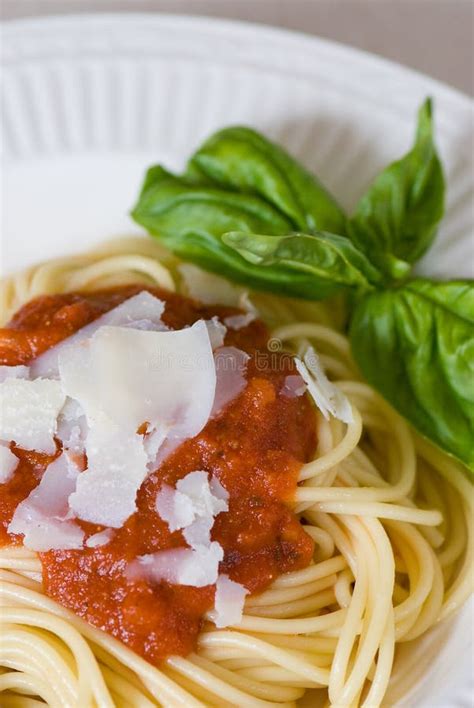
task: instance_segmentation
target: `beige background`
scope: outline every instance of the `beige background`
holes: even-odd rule
[[[397,61],[441,80],[474,96],[474,0],[0,0],[2,20],[39,15],[101,11],[158,11],[222,17],[264,23],[301,31],[349,44]]]

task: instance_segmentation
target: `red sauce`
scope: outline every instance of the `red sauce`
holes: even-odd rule
[[[230,494],[229,511],[218,516],[212,530],[212,538],[224,547],[224,559],[219,569],[254,593],[262,591],[280,574],[307,566],[314,550],[312,541],[286,503],[294,494],[299,468],[314,452],[316,441],[315,412],[307,396],[288,398],[281,394],[285,377],[293,371],[291,358],[282,354],[269,354],[266,348],[268,333],[263,322],[255,321],[240,331],[228,331],[225,343],[246,350],[251,356],[247,370],[248,386],[217,418],[209,422],[199,435],[187,441],[144,482],[137,496],[138,511],[115,533],[111,542],[100,548],[41,553],[44,587],[47,594],[92,624],[115,636],[136,652],[155,664],[168,654],[186,654],[193,650],[206,611],[213,605],[215,587],[196,588],[126,579],[125,572],[128,562],[141,555],[186,544],[180,532],[171,532],[155,511],[155,497],[164,481],[172,485],[191,471],[199,469],[215,474]],[[70,294],[40,297],[21,309],[6,328],[0,331],[0,364],[24,364],[86,324],[144,288],[127,287],[90,294]],[[0,543],[21,543],[21,537],[10,537],[6,530],[16,507],[38,483],[51,457],[11,447],[21,461],[12,479],[2,487],[0,502]],[[179,328],[216,315],[223,318],[237,311],[232,308],[203,306],[192,300],[157,289],[148,289],[168,303],[163,318],[168,327]],[[104,527],[80,522],[89,536]]]

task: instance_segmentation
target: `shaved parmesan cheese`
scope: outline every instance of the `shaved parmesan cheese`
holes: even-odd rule
[[[195,518],[195,512],[192,500],[187,496],[174,489],[168,485],[164,484],[157,496],[155,506],[157,512],[162,519],[167,522],[171,532],[181,529],[192,524]]]
[[[254,314],[257,312],[255,307],[251,301],[247,290],[241,287],[236,286],[227,280],[215,274],[203,270],[198,267],[188,263],[183,263],[178,268],[184,282],[186,292],[189,296],[198,300],[204,304],[217,304],[229,306],[238,307]]]
[[[205,304],[217,304],[232,306],[238,305],[241,289],[235,286],[228,281],[221,277],[201,269],[188,263],[183,263],[178,268],[184,282],[187,293],[190,297],[194,298]]]
[[[14,534],[24,534],[23,544],[34,551],[45,551],[53,549],[68,549],[81,548],[83,544],[84,532],[74,521],[68,519],[69,515],[68,497],[74,489],[79,475],[79,471],[67,454],[65,452],[47,467],[39,484],[24,501],[19,504],[8,528],[8,532]]]
[[[169,328],[165,324],[161,322],[157,323],[149,319],[140,319],[120,326],[133,329],[145,331],[169,331]]]
[[[147,292],[143,291],[125,301],[118,306],[79,330],[72,336],[64,340],[41,355],[31,364],[31,377],[59,378],[58,356],[71,347],[75,347],[91,338],[95,332],[103,326],[108,325],[128,327],[139,329],[151,329],[160,330],[167,329],[161,320],[165,307],[164,302]]]
[[[80,418],[84,417],[84,412],[82,408],[79,403],[75,400],[68,397],[65,402],[64,406],[61,410],[59,418],[69,422],[78,422]]]
[[[209,546],[211,542],[210,534],[214,521],[214,516],[208,516],[206,517],[198,517],[188,526],[183,531],[183,536],[191,548],[196,548],[200,546]]]
[[[251,300],[248,291],[245,290],[241,292],[238,303],[238,307],[244,310],[249,313],[251,313],[258,316],[258,311],[254,304]]]
[[[211,320],[207,320],[206,323],[211,344],[213,350],[223,346],[226,333],[227,329],[219,320],[217,316],[214,316]]]
[[[224,324],[229,328],[235,330],[239,330],[247,326],[256,319],[256,314],[252,312],[248,312],[245,314],[241,314],[230,316],[224,319]]]
[[[131,564],[127,574],[131,579],[143,575],[153,581],[165,581],[169,583],[201,587],[215,583],[218,576],[218,566],[224,555],[223,550],[219,543],[211,541],[210,534],[214,521],[214,517],[220,513],[228,510],[228,493],[215,477],[209,484],[208,473],[203,471],[193,471],[178,481],[175,490],[165,483],[157,495],[156,508],[162,519],[167,522],[171,531],[182,529],[184,538],[191,548],[179,548],[160,552],[141,557]]]
[[[76,454],[82,454],[85,449],[85,441],[88,430],[87,422],[83,411],[79,403],[71,398],[67,398],[65,404],[60,413],[57,424],[57,438],[62,442],[63,448],[68,450]]]
[[[222,347],[216,351],[215,355],[216,373],[217,377],[215,397],[211,415],[212,418],[221,413],[225,407],[241,393],[246,386],[246,380],[245,376],[248,361],[250,357],[247,353],[235,347]]]
[[[185,437],[181,438],[167,438],[165,433],[165,439],[163,443],[157,451],[155,457],[149,456],[148,470],[153,471],[157,470],[163,462],[169,458],[179,447],[186,439]],[[146,438],[145,440],[145,447],[146,445]]]
[[[353,422],[353,417],[351,405],[345,395],[332,383],[327,378],[322,367],[319,359],[313,347],[308,347],[304,357],[304,363],[299,359],[295,357],[295,364],[298,371],[308,386],[308,390],[322,414],[327,420],[330,414],[348,424]]]
[[[151,332],[104,326],[88,341],[59,354],[59,368],[65,392],[80,403],[85,412],[90,429],[86,445],[88,469],[78,482],[77,492],[71,496],[71,506],[80,518],[114,527],[120,526],[135,510],[136,492],[150,470],[155,468],[157,457],[166,437],[169,441],[186,439],[199,433],[208,420],[215,393],[215,367],[207,327],[202,321],[189,328],[174,332]],[[151,432],[142,439],[134,433],[146,421]]]
[[[224,487],[216,476],[212,476],[209,483],[209,487],[211,492],[214,497],[225,502],[228,502],[230,496],[228,491]]]
[[[147,469],[151,472],[157,469],[160,463],[160,456],[167,441],[167,436],[168,430],[163,426],[158,426],[158,428],[153,430],[145,435],[143,442],[145,452],[147,456]]]
[[[66,393],[80,402],[89,421],[105,417],[127,431],[135,431],[146,421],[150,428],[165,427],[169,437],[190,438],[199,433],[207,422],[214,401],[216,373],[207,327],[202,320],[180,331],[150,332],[107,326],[98,330],[87,345],[75,347],[59,354],[59,367],[62,384]]]
[[[306,389],[306,385],[304,381],[300,375],[288,375],[285,379],[284,384],[281,390],[282,395],[288,398],[295,398],[301,396],[305,393]]]
[[[21,503],[17,509],[23,504],[34,507],[45,516],[54,517],[60,519],[66,519],[69,515],[68,497],[74,490],[78,479],[80,475],[79,470],[67,453],[63,453],[47,467],[38,486],[33,490],[25,501]]]
[[[77,517],[83,520],[115,528],[120,527],[136,510],[136,493],[147,475],[147,460],[141,436],[125,432],[123,428],[103,422],[94,425],[89,432],[86,443],[88,466],[87,470],[79,475],[75,491],[69,497],[69,505]]]
[[[156,582],[163,581],[173,584],[201,587],[214,584],[217,580],[219,563],[223,559],[224,553],[219,543],[213,541],[208,547],[200,546],[195,549],[179,548],[163,551],[139,557],[136,562],[132,563],[128,573],[128,577],[136,577],[141,572],[148,579]]]
[[[210,611],[208,614],[209,619],[214,623],[217,628],[223,628],[229,626],[236,626],[241,622],[245,600],[248,590],[242,585],[233,581],[226,574],[222,574],[217,578],[214,610]]]
[[[79,519],[112,527],[119,527],[136,511],[136,493],[157,460],[162,447],[167,443],[167,454],[183,441],[198,434],[208,421],[215,395],[216,373],[209,331],[218,345],[226,330],[216,319],[207,324],[201,321],[180,331],[164,331],[159,319],[165,305],[147,293],[142,293],[108,314],[112,321],[120,321],[121,327],[104,324],[104,319],[82,330],[55,353],[56,359],[49,361],[48,367],[55,365],[61,381],[37,379],[31,381],[10,380],[1,386],[22,384],[38,388],[48,386],[59,392],[60,401],[51,415],[49,437],[55,450],[53,435],[57,433],[65,449],[74,454],[87,454],[87,467],[68,497],[71,510]],[[35,411],[40,417],[45,415],[45,397],[35,398]],[[30,449],[43,450],[44,446],[36,437]],[[22,408],[20,415],[22,423],[20,433],[24,431],[23,419],[31,420]],[[5,438],[26,447],[18,436]],[[145,423],[147,428],[144,436],[137,433]],[[6,425],[3,432],[10,434],[12,426]],[[194,509],[189,526],[197,515]],[[150,322],[157,327],[155,332],[150,329]],[[29,436],[36,427],[30,424]],[[222,500],[216,499],[217,504],[225,504]]]
[[[14,441],[20,448],[51,454],[55,453],[56,449],[54,438],[56,431],[56,420],[65,400],[65,396],[58,382],[41,379],[30,381],[18,378],[7,380],[0,384],[1,415],[0,420],[0,439],[7,442]]]
[[[0,443],[0,484],[6,483],[11,479],[18,464],[19,460],[16,456],[5,443]]]
[[[208,479],[208,473],[204,471],[193,471],[177,482],[177,490],[192,500],[195,512],[195,516],[214,516],[222,512],[228,510],[228,505],[226,500],[214,496],[211,492]]]
[[[90,341],[86,340],[74,346],[63,348],[58,354],[58,364],[61,386],[64,392],[69,398],[73,399],[89,420],[89,423],[94,417],[100,417],[101,411],[96,382],[96,373],[93,369],[90,350]]]
[[[165,484],[157,495],[156,504],[156,509],[161,518],[167,522],[171,532],[183,529],[183,536],[191,548],[198,550],[203,547],[210,547],[211,542],[210,535],[215,516],[220,513],[228,510],[228,501],[229,495],[217,478],[213,477],[209,483],[207,471],[193,471],[177,482],[177,488],[173,489]]]
[[[28,366],[21,365],[15,366],[0,365],[0,383],[8,379],[15,378],[28,379],[30,371]]]
[[[87,539],[85,543],[86,547],[93,548],[100,547],[109,543],[113,537],[114,533],[112,529],[105,529],[105,530],[92,535]]]
[[[30,514],[28,521],[28,530],[11,531],[9,526],[10,533],[24,533],[23,545],[31,550],[39,552],[45,552],[51,550],[66,550],[79,549],[83,547],[84,531],[73,521],[63,521],[56,519],[44,518],[34,513]]]
[[[212,494],[208,478],[208,473],[204,471],[193,471],[177,482],[176,489],[172,489],[169,485],[163,485],[156,499],[156,509],[161,518],[167,522],[171,532],[189,527],[199,518],[210,520],[209,531],[212,526],[214,518],[217,514],[228,510],[228,496],[226,491],[218,481],[213,483],[214,489],[218,492],[219,496]],[[198,525],[194,530],[200,535],[203,527]]]

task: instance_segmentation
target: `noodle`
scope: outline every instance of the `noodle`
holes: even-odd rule
[[[338,330],[342,320],[337,307],[252,293],[252,301],[272,330],[272,340],[282,342],[301,355],[310,343],[320,351],[323,365],[352,403],[354,422],[346,426],[334,419],[326,421],[319,414],[318,449],[314,460],[302,467],[294,506],[316,546],[313,565],[278,578],[267,591],[247,599],[244,617],[239,627],[217,630],[209,621],[200,635],[196,652],[185,658],[172,655],[157,669],[110,635],[93,627],[43,594],[41,584],[41,564],[33,551],[16,547],[0,549],[1,616],[0,687],[4,707],[37,708],[41,706],[134,706],[141,708],[164,706],[236,705],[256,708],[293,706],[308,689],[323,693],[332,706],[380,706],[389,684],[397,643],[413,640],[461,607],[471,591],[474,527],[472,493],[461,466],[415,434],[381,397],[359,379],[346,338]],[[6,279],[0,286],[0,316],[4,322],[23,304],[37,295],[137,283],[181,290],[176,260],[149,238],[116,240],[86,255],[58,259]]]

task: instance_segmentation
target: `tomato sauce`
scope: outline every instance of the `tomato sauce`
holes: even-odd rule
[[[239,331],[228,330],[224,344],[237,346],[249,354],[246,389],[215,419],[209,421],[200,434],[182,444],[143,484],[137,496],[137,510],[103,547],[40,553],[45,592],[91,624],[115,636],[154,665],[169,654],[187,655],[195,646],[205,612],[213,606],[215,586],[196,588],[127,578],[127,564],[140,555],[186,545],[181,531],[172,533],[155,511],[156,495],[164,482],[172,485],[193,470],[205,470],[217,476],[230,495],[228,511],[217,516],[210,536],[224,548],[224,559],[219,569],[254,593],[262,591],[280,574],[307,566],[312,558],[313,543],[287,504],[294,493],[300,467],[313,455],[316,444],[316,425],[314,409],[306,395],[290,399],[282,393],[285,377],[294,372],[291,356],[267,351],[268,331],[258,319]],[[0,333],[0,364],[26,364],[45,350],[144,288],[138,285],[85,294],[76,293],[40,297],[23,307]],[[16,507],[39,482],[45,467],[55,458],[11,447],[21,461],[11,480],[2,486],[0,502],[0,543],[21,543],[21,537],[9,536],[7,528]],[[155,288],[146,289],[167,302],[163,320],[170,327],[176,329],[216,315],[222,319],[237,312],[234,308],[204,306],[188,298]],[[79,521],[88,536],[104,529],[100,526]]]

